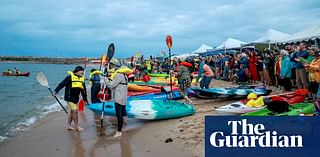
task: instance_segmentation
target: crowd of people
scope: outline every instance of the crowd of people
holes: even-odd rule
[[[100,75],[106,76],[110,73],[114,73],[110,77],[112,81],[105,82],[105,85],[112,91],[111,98],[115,103],[115,111],[118,122],[118,127],[114,137],[118,137],[122,135],[123,128],[127,122],[127,114],[125,109],[127,98],[128,81],[140,80],[148,81],[147,77],[149,73],[169,73],[178,78],[178,84],[187,101],[192,102],[187,96],[187,90],[191,85],[192,80],[195,79],[196,84],[200,83],[201,88],[209,88],[212,79],[218,79],[226,81],[231,81],[238,84],[243,83],[255,83],[260,82],[266,85],[274,85],[280,88],[284,91],[292,91],[293,88],[300,89],[305,89],[309,91],[309,99],[315,101],[319,101],[320,97],[320,52],[318,47],[306,45],[304,42],[297,45],[287,45],[281,49],[258,51],[245,50],[245,51],[232,54],[226,53],[203,57],[199,57],[187,58],[182,60],[178,59],[171,60],[171,63],[150,57],[149,61],[141,59],[138,62],[131,59],[122,63],[118,60],[112,61],[107,65],[105,73],[92,68],[89,79],[91,86],[91,99],[92,103],[97,103],[101,102],[97,96],[101,88],[101,82]],[[88,103],[86,90],[83,76],[84,68],[78,65],[73,72],[68,72],[69,74],[56,88],[53,95],[56,95],[61,89],[65,87],[65,99],[69,108],[68,123],[67,130],[84,130],[78,124],[78,118],[77,105],[80,93],[86,103]],[[70,126],[73,120],[76,128]]]
[[[298,89],[308,89],[311,94],[309,95],[310,99],[316,100],[317,94],[320,95],[319,89],[320,77],[320,61],[319,48],[316,46],[312,46],[305,43],[298,43],[300,44],[286,45],[282,48],[272,50],[266,49],[262,51],[254,50],[246,50],[232,54],[228,53],[223,53],[202,57],[195,57],[182,60],[176,58],[171,61],[171,65],[170,67],[167,60],[161,61],[155,58],[148,60],[148,62],[142,60],[138,65],[128,64],[128,66],[135,68],[135,77],[148,73],[166,73],[173,70],[183,86],[186,86],[185,81],[190,82],[194,79],[198,80],[202,77],[200,84],[200,88],[207,88],[212,79],[231,81],[237,84],[256,83],[260,82],[266,85],[273,85],[278,87],[284,91],[292,91],[293,88]],[[181,67],[186,67],[190,72],[191,80],[187,80],[186,77],[185,68],[179,68]],[[198,77],[194,77],[191,73],[198,72]],[[193,65],[189,65],[184,62],[186,62]]]

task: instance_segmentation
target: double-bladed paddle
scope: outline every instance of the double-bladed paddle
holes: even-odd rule
[[[109,62],[112,58],[115,52],[115,47],[113,43],[111,43],[108,47],[107,57],[106,58],[107,68],[109,68]],[[101,128],[103,128],[103,123],[104,109],[105,103],[106,99],[105,101],[105,97],[107,90],[106,84],[105,87],[103,99],[104,99],[103,101],[102,108],[102,112],[100,120],[101,124]],[[107,69],[106,77],[108,77],[108,71]]]
[[[39,72],[36,77],[37,80],[39,84],[41,84],[43,86],[47,87],[51,94],[53,95],[53,93],[50,87],[49,87],[47,79],[45,75],[43,74],[45,73]],[[64,106],[62,105],[58,98],[54,95],[54,97],[59,104],[63,109],[66,114],[68,113]]]

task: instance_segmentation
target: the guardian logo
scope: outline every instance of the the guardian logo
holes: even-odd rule
[[[247,119],[243,119],[238,121],[228,121],[227,125],[231,128],[231,135],[226,135],[221,131],[217,131],[210,134],[210,144],[214,147],[236,147],[240,148],[255,147],[263,147],[267,148],[270,147],[274,148],[279,147],[279,148],[284,147],[289,147],[294,148],[299,147],[303,147],[303,139],[302,135],[278,135],[277,130],[267,130],[263,124],[253,124],[247,123]]]

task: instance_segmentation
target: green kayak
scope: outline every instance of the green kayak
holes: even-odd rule
[[[298,104],[291,105],[289,106],[289,110],[288,112],[280,113],[273,112],[269,110],[266,108],[256,111],[252,112],[247,112],[249,113],[242,114],[242,116],[299,116],[301,114],[313,114],[315,111],[315,107],[313,103],[296,103]]]
[[[151,77],[169,77],[169,74],[163,73],[149,73],[148,76]]]

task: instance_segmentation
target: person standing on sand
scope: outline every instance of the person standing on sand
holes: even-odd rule
[[[99,92],[101,89],[100,76],[102,73],[102,72],[95,69],[92,69],[90,72],[89,78],[91,87],[91,102],[94,103],[101,103],[100,99],[98,97]]]
[[[117,130],[114,136],[114,137],[118,137],[122,136],[123,126],[126,125],[127,121],[127,115],[126,108],[128,89],[128,79],[127,74],[133,72],[132,70],[126,67],[122,67],[122,65],[118,60],[114,59],[110,60],[114,65],[116,71],[115,72],[111,77],[112,81],[110,82],[106,82],[106,86],[112,91],[111,96],[111,100],[115,102],[115,111],[117,119],[118,124],[117,125]]]
[[[84,75],[84,68],[80,66],[77,66],[74,70],[73,72],[69,71],[68,72],[69,75],[61,82],[58,85],[54,91],[53,96],[55,96],[61,89],[65,87],[65,90],[64,99],[67,103],[69,109],[68,118],[68,124],[67,129],[69,130],[73,130],[82,131],[83,129],[78,124],[78,107],[77,105],[79,101],[80,92],[82,96],[87,105],[88,104],[87,97],[87,96],[83,73]],[[72,128],[71,124],[73,120],[76,128]]]

